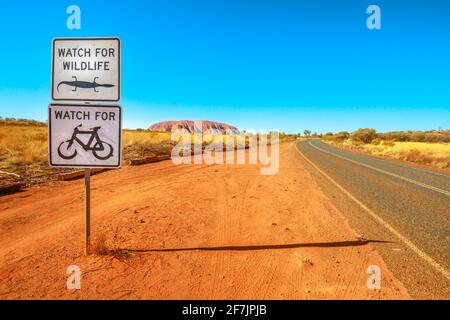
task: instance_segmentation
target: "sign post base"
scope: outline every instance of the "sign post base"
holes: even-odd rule
[[[90,253],[90,179],[91,169],[85,169],[85,254],[87,257]]]

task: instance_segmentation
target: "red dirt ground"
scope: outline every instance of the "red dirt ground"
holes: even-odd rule
[[[281,144],[280,173],[275,176],[261,176],[258,165],[175,165],[170,161],[107,172],[92,177],[92,229],[93,245],[106,236],[109,254],[103,256],[95,254],[86,258],[83,254],[84,220],[84,181],[60,182],[54,184],[34,187],[24,192],[0,198],[0,299],[361,299],[409,299],[404,287],[389,273],[377,252],[368,244],[360,242],[343,217],[323,194],[304,166],[292,143]],[[382,290],[369,290],[366,285],[368,276],[366,272],[368,265],[380,265],[382,272]],[[78,265],[82,270],[81,290],[68,290],[66,269],[70,265]]]

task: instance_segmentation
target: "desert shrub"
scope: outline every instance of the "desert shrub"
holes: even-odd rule
[[[333,136],[335,137],[333,137],[334,141],[338,142],[342,142],[348,139],[349,139],[350,135],[348,132],[345,131],[337,133],[337,134]]]
[[[1,118],[0,116],[0,126],[23,126],[42,127],[46,127],[48,123],[34,120],[21,119],[11,118]]]
[[[418,150],[416,149],[412,149],[405,154],[405,160],[418,163],[426,164],[430,164],[433,160],[432,158],[423,154]]]
[[[360,146],[364,144],[362,141],[358,140],[353,140],[352,138],[351,143],[353,146]]]
[[[380,145],[381,141],[382,140],[378,138],[374,138],[376,139],[372,140],[371,144],[376,145]]]
[[[438,142],[439,140],[439,136],[433,133],[429,132],[428,132],[424,134],[424,137],[423,142]]]
[[[330,132],[326,133],[324,136],[323,134],[323,139],[328,140],[334,140],[334,134]]]
[[[386,140],[382,142],[383,146],[386,146],[391,147],[395,146],[395,142],[391,140]]]
[[[425,134],[423,142],[441,142],[443,143],[450,142],[450,136],[448,133],[447,135],[445,134],[433,132],[427,132]]]
[[[450,168],[450,160],[445,160],[437,164],[437,166],[443,169],[444,168]]]
[[[47,127],[27,125],[25,126],[13,125],[9,125],[7,126],[0,126],[0,167],[5,168],[28,165],[33,163],[38,164],[45,164],[47,161]]]
[[[396,140],[397,141],[402,142],[406,142],[411,141],[410,134],[403,132],[399,133],[399,134]]]
[[[371,128],[361,128],[351,134],[352,139],[356,141],[359,141],[363,143],[368,144],[372,142],[377,136],[376,130]]]
[[[418,131],[416,132],[412,132],[411,134],[411,138],[410,140],[414,142],[424,142],[426,138],[426,134],[427,133]]]
[[[416,149],[412,149],[412,150],[403,153],[404,159],[410,161],[414,162],[418,162],[419,159],[421,155],[420,151]]]
[[[294,140],[299,136],[295,134],[290,134],[283,132],[279,132],[279,137],[280,141],[289,141]],[[268,133],[271,134],[272,134],[272,132]]]
[[[431,142],[435,143],[440,142],[450,142],[450,134],[445,131],[399,131],[397,132],[393,132],[379,133],[378,137],[383,140],[391,140],[399,142]]]
[[[107,238],[105,234],[104,233],[100,233],[95,239],[95,240],[92,247],[94,253],[98,255],[107,255],[109,252],[107,244]]]

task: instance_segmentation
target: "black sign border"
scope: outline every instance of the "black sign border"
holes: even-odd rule
[[[55,103],[51,103],[48,108],[48,126],[49,158],[49,166],[56,168],[106,168],[116,169],[121,168],[122,164],[122,109],[120,105],[99,105],[71,104]],[[52,150],[51,127],[51,107],[57,107],[55,106],[70,107],[80,107],[87,108],[91,107],[106,108],[118,108],[119,112],[119,151],[118,164],[113,166],[112,164],[107,166],[103,165],[88,165],[82,164],[78,165],[74,165],[66,164],[68,165],[54,164],[52,162]]]
[[[121,41],[119,37],[98,37],[100,38],[92,37],[87,38],[54,38],[52,41],[52,58],[51,91],[51,97],[53,101],[90,101],[97,102],[95,101],[112,102],[119,102],[121,99],[121,52],[122,50],[121,45]],[[117,40],[118,42],[119,53],[118,56],[118,99],[114,100],[108,99],[60,99],[62,98],[56,99],[54,96],[54,80],[55,48],[55,43],[58,41],[76,41],[79,40],[81,41],[86,40]]]

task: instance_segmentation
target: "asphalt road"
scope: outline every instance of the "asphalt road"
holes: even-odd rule
[[[450,299],[450,175],[443,174],[411,166],[407,164],[373,157],[340,149],[323,143],[319,140],[298,142],[297,148],[311,172],[323,190],[346,217],[352,227],[363,237],[370,240],[380,240],[385,242],[372,244],[380,253],[391,271],[405,286],[413,298],[427,299],[432,298]]]

